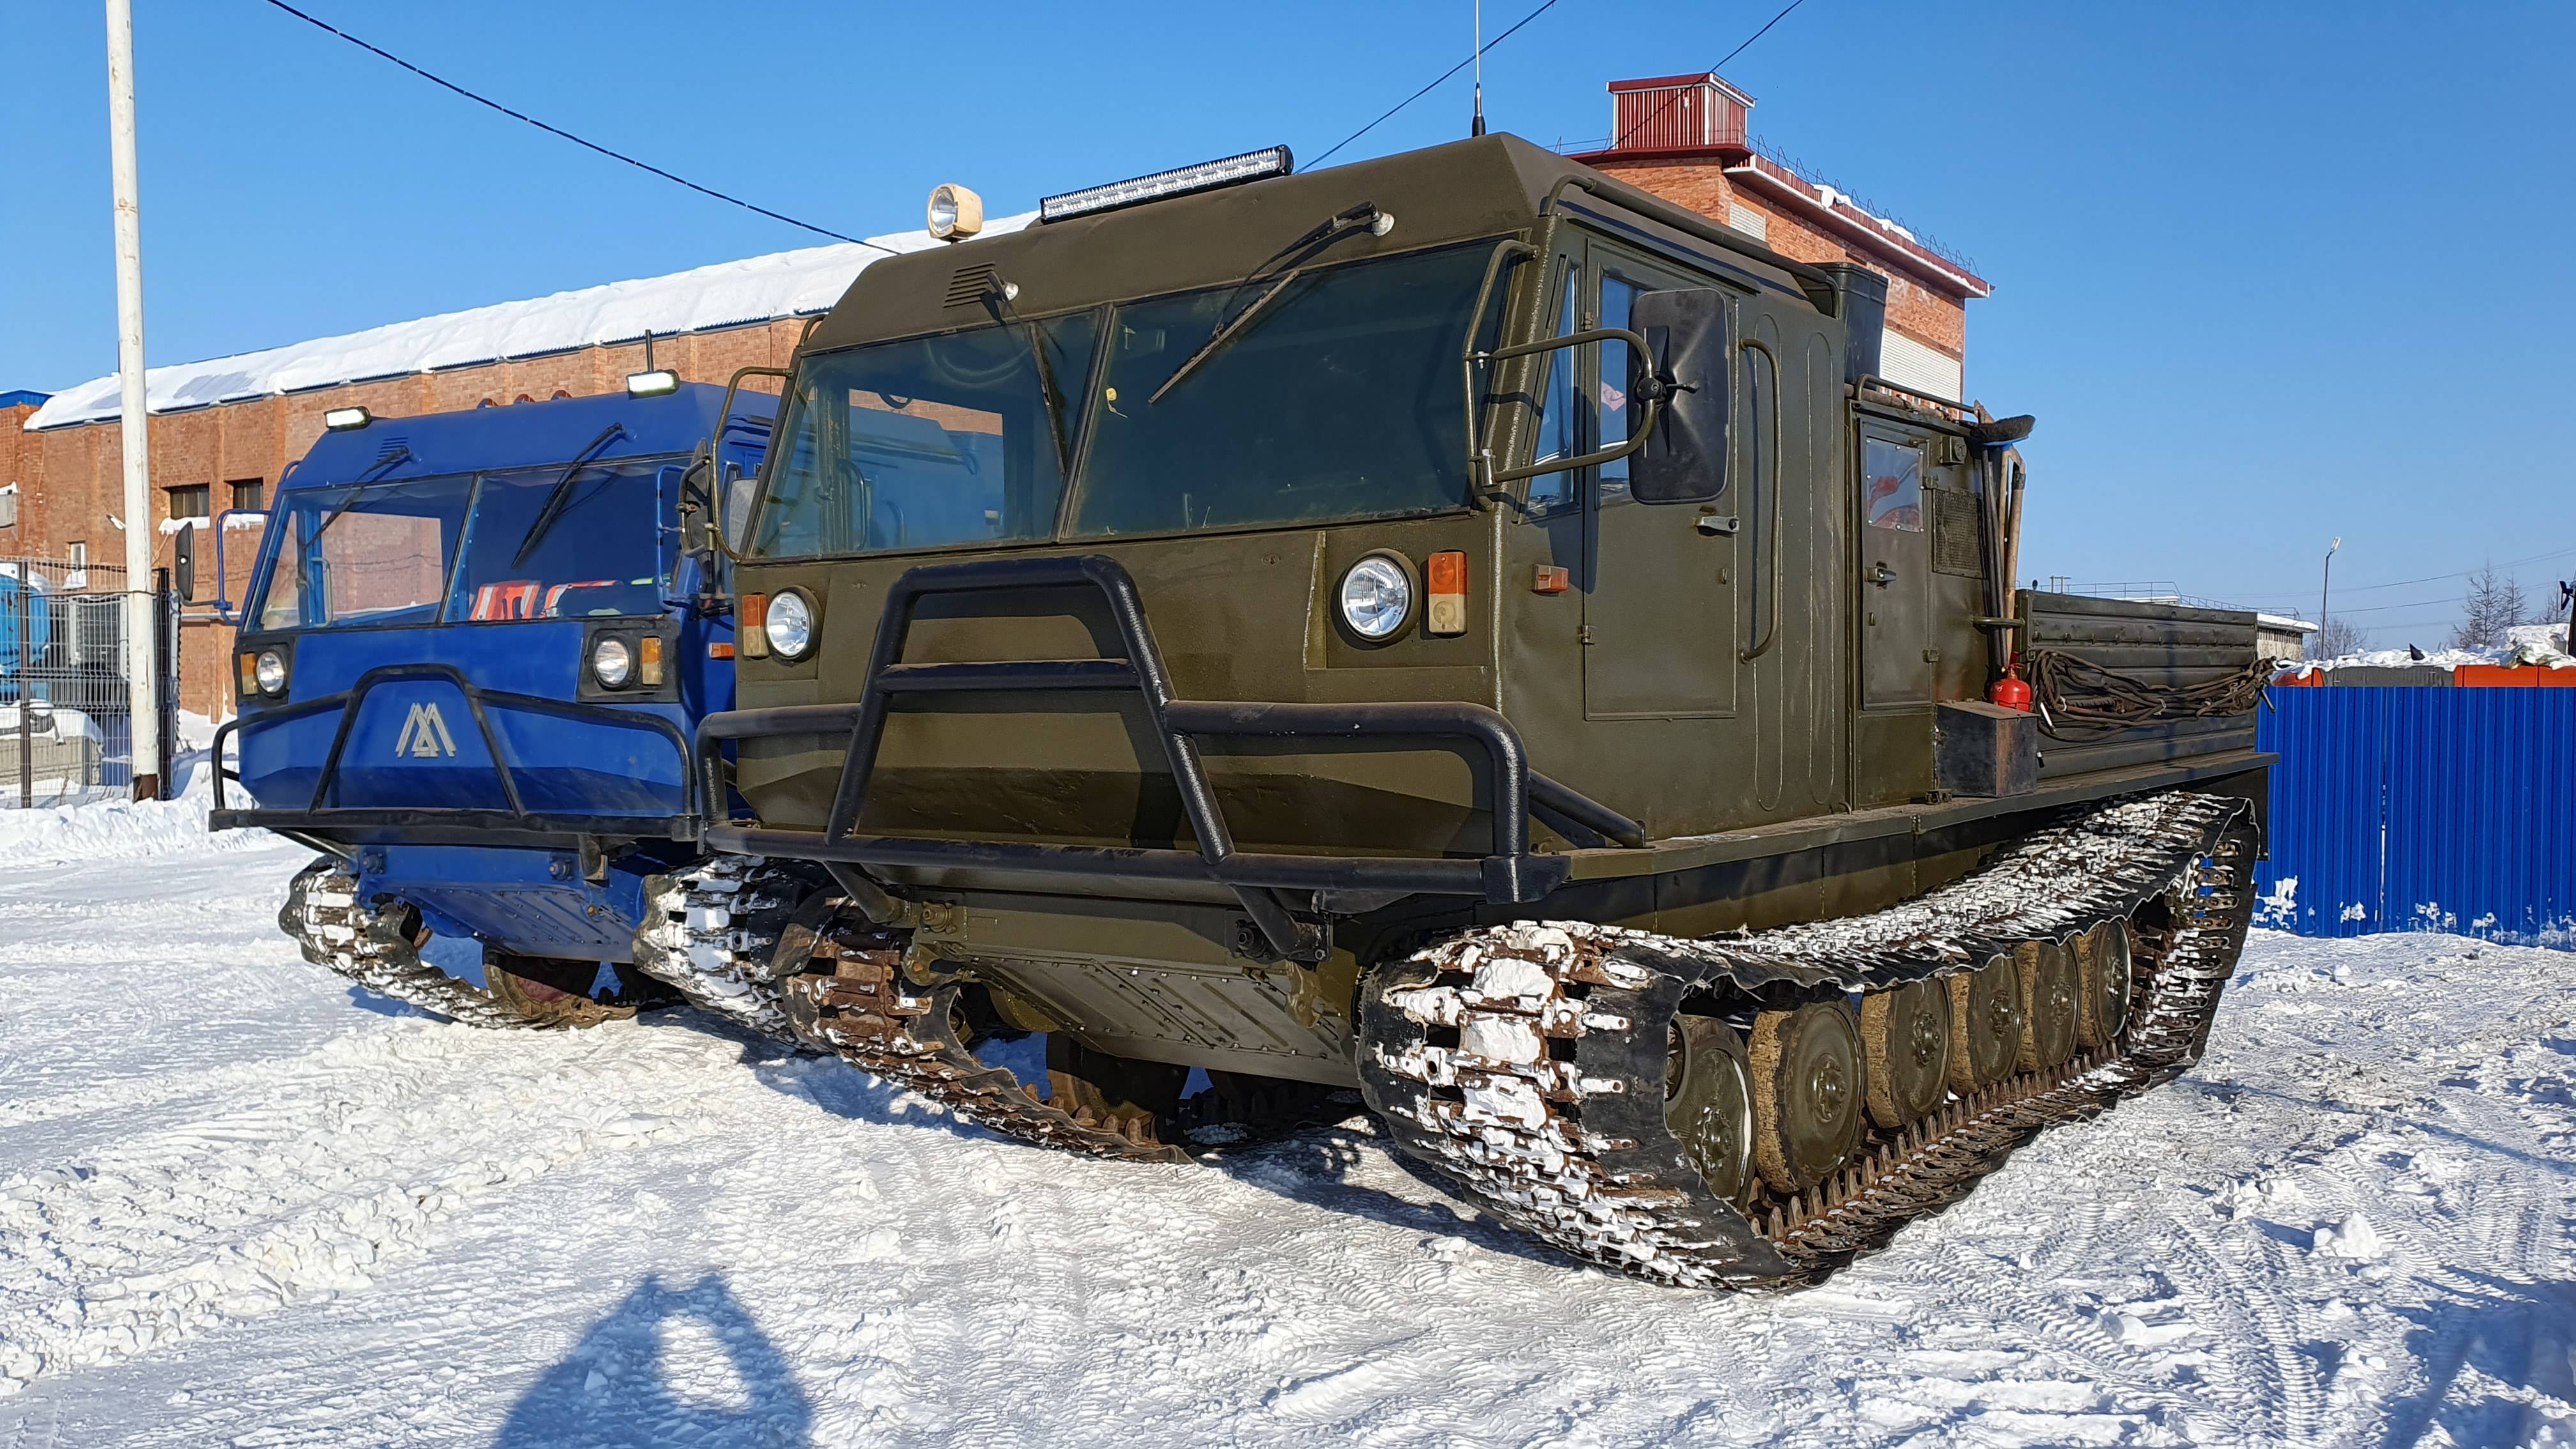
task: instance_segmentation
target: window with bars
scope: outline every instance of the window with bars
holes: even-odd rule
[[[206,518],[210,516],[211,496],[211,485],[207,484],[173,486],[165,490],[168,496],[168,516],[173,519]]]
[[[265,507],[265,484],[262,478],[231,480],[227,485],[230,496],[229,507],[236,510],[253,511],[263,511]]]

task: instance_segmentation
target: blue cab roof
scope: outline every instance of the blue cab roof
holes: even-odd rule
[[[363,475],[378,481],[564,463],[583,453],[612,425],[625,430],[594,455],[601,459],[687,453],[701,446],[713,430],[726,389],[708,384],[684,384],[669,395],[638,398],[621,394],[561,399],[403,417],[377,417],[363,428],[325,433],[281,479],[280,490],[338,485]],[[741,447],[746,464],[766,442],[777,399],[763,392],[738,391],[726,437],[729,449]],[[372,471],[407,448],[409,455],[388,469]]]

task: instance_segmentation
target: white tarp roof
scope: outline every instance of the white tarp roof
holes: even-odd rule
[[[721,263],[657,277],[616,282],[528,300],[496,304],[228,357],[147,370],[147,409],[156,414],[352,382],[377,380],[640,339],[648,330],[657,337],[824,312],[837,302],[861,268],[886,254],[858,244],[838,243]],[[113,419],[121,413],[119,379],[112,374],[55,394],[25,420],[28,431]],[[941,245],[922,230],[872,238],[878,244],[904,253]],[[987,234],[1016,230],[1035,218],[1031,213],[987,223]]]

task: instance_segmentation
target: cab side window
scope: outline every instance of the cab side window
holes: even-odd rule
[[[1577,380],[1580,359],[1573,349],[1560,349],[1540,356],[1545,371],[1533,459],[1537,462],[1569,457],[1581,451],[1576,416]],[[1569,470],[1533,476],[1529,481],[1529,506],[1533,512],[1543,514],[1571,505],[1575,500],[1576,475]],[[1581,267],[1578,259],[1568,259],[1560,289],[1556,336],[1567,336],[1577,330],[1581,314]]]
[[[1608,341],[1598,346],[1598,373],[1593,386],[1593,448],[1609,447],[1627,438],[1631,363],[1629,347],[1624,342]],[[1599,328],[1622,329],[1630,327],[1634,299],[1645,289],[1624,279],[1604,273],[1600,282]],[[1601,499],[1604,503],[1628,497],[1628,460],[1623,458],[1600,465],[1598,471]]]
[[[1864,446],[1862,490],[1865,521],[1869,527],[1914,532],[1923,532],[1922,487],[1923,454],[1920,445],[1868,438]]]

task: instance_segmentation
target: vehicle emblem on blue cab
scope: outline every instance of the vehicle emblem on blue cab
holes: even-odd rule
[[[456,748],[439,709],[435,703],[423,702],[411,705],[395,747],[395,755],[422,759],[455,756]]]

